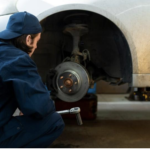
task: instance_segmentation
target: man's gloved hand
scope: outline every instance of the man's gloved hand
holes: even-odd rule
[[[50,93],[52,99],[56,99],[57,98],[56,95],[58,91],[57,88],[56,83],[57,71],[54,69],[50,69],[46,77],[46,85],[49,91],[51,91],[51,95]]]

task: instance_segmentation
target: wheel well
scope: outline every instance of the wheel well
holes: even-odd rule
[[[64,23],[64,19],[67,15],[72,14],[79,13],[83,14],[84,13],[88,15],[88,20],[84,20],[88,25],[89,29],[89,33],[83,36],[79,44],[81,50],[84,49],[89,49],[91,56],[91,65],[94,69],[93,76],[96,78],[101,75],[104,71],[105,73],[112,78],[121,78],[124,83],[132,83],[132,59],[130,49],[126,39],[124,35],[120,29],[111,21],[107,18],[99,14],[88,11],[74,10],[70,10],[68,11],[64,11],[50,15],[45,18],[40,22],[43,28],[41,39],[38,45],[38,48],[33,56],[33,58],[37,65],[39,72],[42,77],[43,81],[45,81],[45,77],[47,72],[50,68],[54,67],[60,63],[63,59],[65,57],[69,56],[72,50],[73,44],[71,36],[63,33]]]

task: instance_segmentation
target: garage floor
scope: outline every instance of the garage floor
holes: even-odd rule
[[[64,120],[66,125],[64,131],[60,137],[50,146],[56,148],[150,148],[150,102],[142,102],[128,101],[125,97],[128,95],[111,95],[113,94],[107,95],[102,94],[98,96],[98,106],[97,119],[92,121],[84,120],[83,121],[84,124],[82,126],[78,126],[75,120]]]

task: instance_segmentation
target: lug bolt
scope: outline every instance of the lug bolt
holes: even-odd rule
[[[71,88],[69,91],[70,92],[72,92]]]
[[[69,74],[69,77],[73,76],[71,75],[73,74]]]
[[[65,77],[61,76],[60,79],[63,79]]]
[[[75,85],[77,85],[77,82],[75,82]]]
[[[60,86],[61,90],[63,87],[64,86]]]

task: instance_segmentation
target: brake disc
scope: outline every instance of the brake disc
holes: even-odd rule
[[[74,102],[79,100],[87,93],[89,86],[89,76],[85,68],[79,64],[74,62],[64,62],[60,64],[54,69],[58,71],[58,74],[56,79],[56,83],[58,91],[58,92],[56,96],[60,99],[67,102]]]

